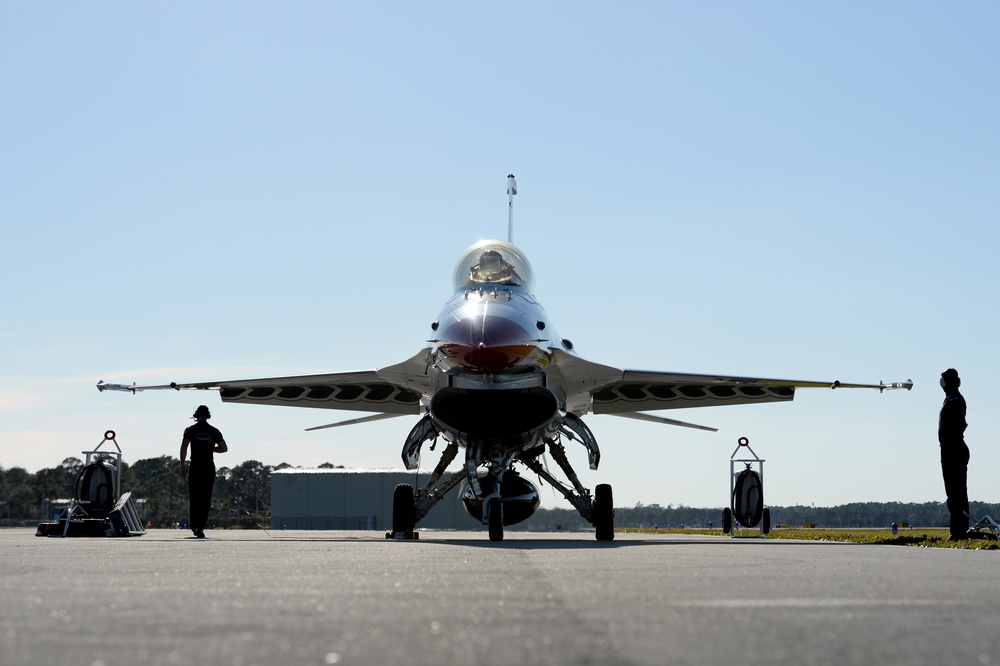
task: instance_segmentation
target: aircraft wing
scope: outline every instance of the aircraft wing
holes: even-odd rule
[[[420,399],[430,391],[430,376],[428,370],[429,352],[425,350],[397,365],[375,370],[285,377],[169,384],[144,386],[98,383],[98,389],[137,392],[149,390],[218,390],[223,402],[292,406],[372,412],[401,415],[420,413]]]
[[[565,389],[566,410],[581,415],[588,413],[624,415],[643,411],[697,407],[789,401],[793,399],[796,388],[864,388],[886,390],[912,387],[912,381],[892,383],[862,384],[833,381],[810,381],[695,374],[621,369],[589,361],[578,356],[556,350],[551,372],[558,374]]]
[[[796,388],[864,388],[886,390],[912,387],[912,381],[893,383],[863,384],[834,381],[812,381],[688,374],[682,373],[623,370],[621,377],[598,387],[592,392],[594,414],[618,414],[637,411],[789,401],[793,399]]]

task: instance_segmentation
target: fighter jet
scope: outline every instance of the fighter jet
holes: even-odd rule
[[[223,402],[320,408],[375,413],[369,416],[308,429],[316,430],[402,416],[418,417],[404,441],[401,456],[407,470],[417,469],[424,444],[446,442],[436,466],[423,488],[400,483],[393,492],[392,536],[411,535],[418,522],[453,489],[459,486],[466,512],[487,526],[490,541],[503,541],[504,527],[526,520],[540,505],[539,489],[521,474],[527,471],[544,480],[564,496],[595,529],[596,539],[605,542],[614,538],[613,492],[610,484],[597,484],[593,491],[583,485],[567,458],[566,443],[584,447],[590,468],[597,471],[601,456],[597,441],[582,418],[588,414],[606,414],[710,431],[716,429],[646,413],[669,409],[792,401],[796,388],[828,388],[911,389],[912,382],[861,384],[832,381],[805,381],[629,370],[587,361],[577,354],[571,341],[559,335],[535,295],[534,272],[525,254],[512,243],[512,206],[517,183],[510,174],[507,191],[511,209],[507,241],[483,240],[469,247],[458,260],[453,275],[454,292],[431,325],[432,336],[425,347],[405,361],[374,370],[269,378],[140,386],[98,382],[97,389],[137,393],[145,390],[182,389],[218,391]],[[460,449],[464,449],[464,464],[444,478]],[[547,463],[547,454],[565,477],[559,479]]]

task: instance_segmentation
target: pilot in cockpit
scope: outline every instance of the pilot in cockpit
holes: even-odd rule
[[[470,280],[475,283],[499,283],[517,286],[523,285],[523,281],[511,264],[506,261],[500,253],[494,250],[487,250],[480,257],[479,263],[470,269]]]

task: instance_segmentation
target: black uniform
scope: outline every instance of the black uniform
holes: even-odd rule
[[[966,415],[966,402],[957,389],[947,394],[940,413],[938,434],[941,451],[941,462],[948,508],[950,515],[950,529],[952,538],[965,538],[969,527],[968,517],[969,505],[967,485],[967,472],[970,455],[969,450],[964,440],[964,432],[967,428]]]
[[[216,475],[213,453],[216,444],[225,440],[218,429],[205,422],[199,422],[185,429],[183,438],[190,441],[191,456],[188,475],[188,480],[190,503],[190,529],[196,532],[206,527]]]

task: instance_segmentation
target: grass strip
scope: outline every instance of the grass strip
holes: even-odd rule
[[[901,528],[895,533],[889,528],[808,528],[774,527],[764,538],[868,544],[906,546],[936,548],[950,548],[984,550],[1000,550],[1000,543],[990,534],[978,534],[973,538],[955,541],[949,541],[949,530],[945,528]],[[627,533],[690,534],[708,535],[729,538],[718,529],[682,528],[624,528],[616,531]],[[735,532],[736,537],[752,537],[759,536],[759,529],[740,529]]]

